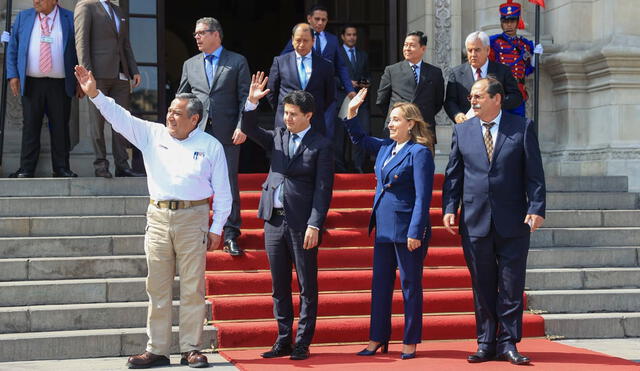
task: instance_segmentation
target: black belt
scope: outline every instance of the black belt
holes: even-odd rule
[[[273,208],[273,215],[281,216],[285,216],[285,209],[283,208]]]

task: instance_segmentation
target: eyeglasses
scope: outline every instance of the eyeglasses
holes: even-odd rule
[[[477,95],[468,95],[467,98],[470,102],[474,99],[479,100],[484,98],[485,96],[486,95],[481,95],[475,94]]]
[[[202,37],[203,36],[208,32],[214,32],[214,30],[203,30],[201,31],[197,31],[192,34],[194,38],[198,37],[198,36]]]

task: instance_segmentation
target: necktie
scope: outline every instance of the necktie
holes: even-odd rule
[[[111,19],[114,24],[114,26],[118,32],[118,23],[116,22],[116,18],[114,10],[110,1],[107,1],[106,3],[109,11],[109,13],[108,13],[111,18]]]
[[[418,66],[417,65],[413,65],[411,66],[413,71],[414,77],[416,84],[416,86],[419,82],[418,73],[417,75],[417,70]]]
[[[207,76],[209,87],[212,85],[214,76],[213,73],[213,61],[215,57],[215,55],[207,55],[205,58],[205,71]]]
[[[301,57],[299,74],[300,78],[301,86],[303,90],[306,88],[308,82],[308,78],[306,68],[306,66],[304,62],[306,58],[306,56],[302,57]]]
[[[51,43],[41,41],[40,45],[39,68],[42,73],[46,73],[51,72],[52,66]],[[42,36],[48,37],[50,38],[51,31],[48,22],[49,18],[50,17],[46,16],[41,19],[41,30]]]
[[[487,153],[488,158],[490,163],[492,162],[493,152],[494,151],[492,133],[491,135],[490,129],[496,124],[493,122],[489,123],[485,123],[481,124],[486,128],[484,135],[484,141]]]
[[[292,135],[289,141],[289,158],[293,158],[294,155],[297,148],[296,143],[299,137],[298,134],[292,134]]]
[[[476,81],[480,79],[482,79],[482,75],[481,70],[482,69],[478,68],[476,70]]]
[[[316,32],[315,33],[315,46],[314,48],[317,54],[321,54],[322,50],[321,51],[320,33]]]
[[[348,51],[350,51],[350,62],[353,64],[355,64],[355,53],[354,48],[352,48]]]

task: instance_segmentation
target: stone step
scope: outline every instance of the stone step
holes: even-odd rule
[[[80,330],[101,329],[128,328],[142,327],[146,326],[148,302],[125,302],[123,303],[72,304],[12,307],[0,308],[0,333],[14,333],[37,332]],[[172,323],[177,326],[179,322],[179,301],[174,301],[172,307]],[[207,319],[211,318],[210,302],[207,301]]]
[[[547,192],[628,192],[628,178],[625,176],[550,176],[545,178]]]
[[[548,192],[546,200],[547,209],[565,210],[569,209],[574,210],[630,210],[639,208],[638,193],[616,192]]]
[[[52,305],[98,303],[134,302],[148,300],[145,285],[145,277],[128,278],[84,279],[0,282],[0,307],[32,306],[37,305]],[[179,296],[179,278],[175,277],[173,285],[173,299],[177,300]]]
[[[640,307],[640,289],[635,288],[633,289],[595,289],[573,290],[527,290],[527,299],[528,309],[537,310],[542,310],[549,313],[583,313],[606,312],[636,312]]]
[[[143,234],[146,223],[146,217],[143,215],[114,215],[112,216],[67,216],[45,217],[4,217],[0,218],[0,237],[26,237],[63,236],[84,236],[107,235],[120,235]]]
[[[595,227],[591,228],[542,228],[538,230],[531,235],[531,248],[542,247],[565,246],[587,247],[591,246],[595,247],[602,246],[638,246],[638,241],[640,241],[640,227]]]
[[[602,289],[625,288],[640,288],[640,267],[626,268],[608,268],[557,268],[527,269],[526,286],[528,290],[551,290]]]
[[[610,312],[608,313],[579,313],[557,314],[543,314],[545,325],[545,334],[553,336],[560,336],[569,339],[610,338],[617,338],[640,337],[640,312]]]
[[[640,210],[551,210],[546,212],[544,227],[548,228],[567,227],[640,227]]]
[[[0,257],[7,258],[28,258],[77,256],[134,255],[140,255],[144,254],[143,242],[144,238],[142,234],[136,235],[85,236],[28,237],[0,237]]]
[[[123,255],[121,256],[76,257],[37,258],[29,259],[12,259],[0,260],[0,266],[6,270],[0,274],[0,279],[7,281],[44,280],[76,279],[89,278],[107,278],[140,277],[146,276],[147,270],[145,255]]]
[[[599,267],[640,267],[640,247],[631,246],[613,247],[560,247],[530,248],[528,256],[527,267],[531,269],[536,268],[566,268]]]
[[[101,216],[114,215],[144,215],[149,202],[149,196],[74,196],[72,197],[60,196],[55,197],[0,197],[0,217],[15,217],[64,216],[99,215]]]
[[[129,328],[125,329],[102,329],[86,330],[39,332],[4,334],[0,334],[0,359],[5,362],[27,360],[62,359],[105,357],[121,356],[141,353],[145,350],[147,337],[145,328]],[[213,326],[205,326],[202,338],[202,348],[206,349],[214,346],[214,342],[217,337],[216,330]],[[171,352],[176,353],[180,352],[178,338],[178,328],[173,326],[172,331],[173,336]]]

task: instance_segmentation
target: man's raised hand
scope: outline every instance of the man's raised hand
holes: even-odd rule
[[[359,108],[363,103],[366,97],[368,89],[366,88],[362,88],[349,103],[348,108],[347,119],[351,119],[358,115],[357,114]]]
[[[84,92],[91,98],[95,98],[98,93],[96,86],[96,81],[91,71],[88,71],[84,66],[76,65],[74,73],[79,85]]]
[[[269,93],[270,89],[265,90],[268,80],[268,76],[265,76],[263,71],[259,71],[252,75],[252,79],[249,92],[248,99],[252,104],[258,104],[260,99],[261,99]]]

